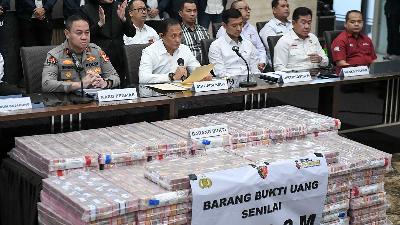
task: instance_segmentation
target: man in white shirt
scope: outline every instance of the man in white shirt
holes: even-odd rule
[[[321,66],[327,66],[329,61],[322,48],[317,37],[314,34],[310,33],[312,21],[312,11],[308,8],[304,7],[300,7],[294,10],[292,19],[293,29],[281,37],[274,49],[274,67],[275,71],[307,70],[320,67]]]
[[[165,83],[180,80],[184,80],[195,68],[200,66],[200,63],[198,62],[188,46],[181,44],[182,36],[182,28],[177,20],[170,18],[162,21],[160,28],[161,32],[160,34],[161,39],[144,49],[143,51],[139,68],[139,83]],[[210,75],[205,79],[211,79]]]
[[[265,25],[260,31],[260,36],[267,51],[267,57],[270,64],[272,60],[270,57],[269,47],[268,44],[267,39],[269,36],[273,36],[282,35],[288,32],[293,28],[292,23],[288,18],[290,14],[289,5],[289,3],[285,0],[272,0],[272,4],[271,2],[274,17],[267,23]]]
[[[15,87],[13,86],[11,86],[7,83],[3,81],[2,80],[2,79],[4,75],[4,61],[2,56],[0,53],[0,96],[11,95],[17,94],[21,94],[21,91]]]
[[[223,35],[212,43],[209,50],[209,62],[215,65],[214,72],[217,77],[229,77],[237,75],[243,75],[247,74],[247,66],[243,59],[239,57],[233,49],[234,47],[239,48],[239,52],[247,62],[251,73],[258,73],[259,71],[257,67],[258,62],[257,51],[253,44],[248,40],[241,37],[243,23],[243,19],[240,12],[236,9],[228,9],[222,13],[223,25],[226,31]]]
[[[234,0],[231,5],[231,9],[236,9],[240,11],[242,15],[243,19],[243,24],[241,36],[242,38],[247,39],[255,46],[257,50],[258,64],[258,69],[263,72],[265,65],[266,61],[267,63],[267,58],[266,51],[262,42],[255,27],[249,23],[251,8],[249,7],[248,3],[243,0]],[[218,31],[216,38],[218,38],[225,34],[226,32],[225,28],[222,26]]]
[[[138,44],[146,44],[150,43],[150,44],[159,39],[159,37],[156,31],[152,28],[146,25],[145,23],[147,16],[147,8],[143,0],[134,0],[130,3],[129,10],[129,14],[131,18],[132,23],[136,30],[136,33],[134,37],[129,37],[125,35],[123,37],[125,45]]]

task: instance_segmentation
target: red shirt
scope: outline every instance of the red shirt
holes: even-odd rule
[[[360,33],[358,37],[356,38],[349,33],[344,31],[338,35],[336,39],[332,42],[331,47],[332,56],[334,63],[340,60],[344,60],[352,66],[366,65],[368,66],[377,58],[372,41],[368,36]],[[340,71],[341,68],[337,68],[337,71]]]

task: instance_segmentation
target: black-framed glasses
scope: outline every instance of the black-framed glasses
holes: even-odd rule
[[[250,7],[247,7],[243,8],[238,8],[239,11],[243,10],[247,11],[251,11],[252,9]]]
[[[132,9],[133,11],[142,12],[146,12],[149,10],[146,8],[138,8],[136,9]]]

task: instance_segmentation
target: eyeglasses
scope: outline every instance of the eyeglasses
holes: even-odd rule
[[[131,9],[134,11],[142,12],[146,12],[149,10],[146,8],[138,8],[136,9]]]
[[[251,11],[251,8],[250,7],[247,7],[243,8],[238,8],[239,11],[243,10],[247,11]]]

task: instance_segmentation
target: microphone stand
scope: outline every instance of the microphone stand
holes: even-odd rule
[[[247,62],[244,58],[240,53],[239,51],[239,47],[235,46],[231,49],[245,62],[247,69],[247,81],[244,81],[239,83],[239,87],[253,87],[257,86],[257,83],[252,81],[250,81],[250,71],[249,66]]]

